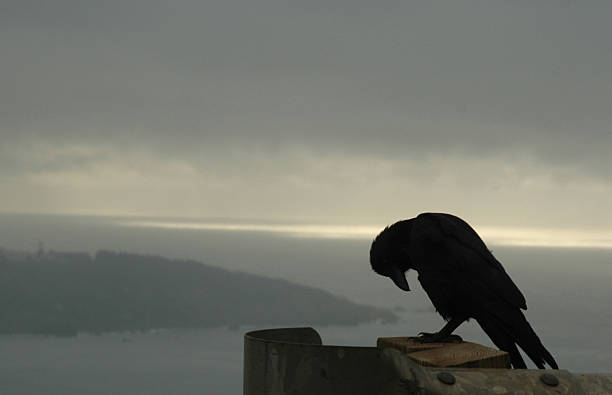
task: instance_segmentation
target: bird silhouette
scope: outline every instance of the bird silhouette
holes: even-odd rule
[[[478,235],[465,221],[453,215],[441,213],[423,213],[414,218],[400,221],[384,229],[372,242],[370,253],[370,264],[376,273],[388,277],[402,290],[410,291],[405,272],[411,269],[418,271],[418,279],[437,311],[448,323],[437,333],[421,333],[417,339],[422,342],[433,342],[456,341],[457,337],[451,333],[465,321],[471,318],[475,320],[498,348],[509,353],[512,366],[516,368],[527,368],[517,348],[517,344],[539,368],[544,369],[544,363],[557,370],[558,365],[525,318],[522,311],[527,309],[525,298],[499,262],[492,254]]]

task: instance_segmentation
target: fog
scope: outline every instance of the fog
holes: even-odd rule
[[[4,187],[1,211],[85,214],[297,219],[373,224],[424,211],[453,212],[483,226],[538,226],[576,229],[611,228],[612,165],[609,103],[612,97],[610,3],[452,1],[448,0],[400,2],[391,0],[371,4],[344,0],[303,4],[293,1],[176,1],[171,5],[157,1],[130,0],[97,2],[4,0],[0,26],[3,66],[0,76],[0,181]]]
[[[113,220],[80,217],[2,216],[0,235],[4,248],[34,250],[42,240],[45,249],[80,251],[106,249],[163,255],[172,258],[188,258],[225,268],[279,278],[327,290],[355,302],[394,309],[402,320],[395,324],[372,323],[355,326],[317,326],[326,344],[364,345],[373,346],[378,336],[408,335],[439,329],[444,322],[433,310],[413,273],[409,273],[408,280],[413,291],[406,293],[399,290],[390,281],[372,273],[368,261],[369,239],[326,239],[288,237],[267,232],[160,229],[123,227]],[[24,386],[24,377],[40,369],[49,373],[39,375],[38,383],[44,382],[53,388],[66,389],[64,382],[54,382],[53,377],[69,378],[80,369],[74,389],[90,385],[93,393],[103,393],[109,384],[100,382],[99,369],[117,380],[117,391],[146,392],[158,379],[138,371],[154,371],[165,384],[158,388],[168,388],[167,380],[188,380],[182,390],[186,393],[195,393],[198,386],[216,388],[212,393],[226,394],[240,390],[240,361],[242,337],[248,326],[232,330],[222,329],[156,334],[86,336],[62,340],[50,338],[2,337],[1,345],[14,359],[4,359],[5,372],[11,372],[10,384]],[[612,372],[612,352],[607,338],[612,329],[612,314],[608,306],[612,297],[612,251],[608,249],[523,248],[489,245],[525,295],[528,307],[525,315],[563,369],[582,372]],[[473,321],[462,325],[457,332],[466,339],[490,345],[490,341]],[[62,365],[50,367],[45,365],[53,358],[66,358]],[[116,358],[128,361],[118,365],[113,363]],[[144,374],[150,382],[139,380],[139,374]],[[191,351],[185,355],[181,347],[191,347]],[[159,356],[159,363],[152,362]]]
[[[527,297],[529,319],[561,366],[578,371],[612,371],[609,349],[612,245],[612,111],[612,30],[610,1],[560,2],[419,0],[413,1],[314,0],[310,1],[139,0],[79,1],[3,0],[0,9],[0,187],[0,249],[29,251],[120,251],[191,260],[322,289],[354,302],[394,309],[403,321],[393,325],[377,323],[320,328],[325,341],[372,345],[377,336],[431,331],[442,325],[412,273],[407,277],[413,290],[407,295],[370,271],[367,259],[370,239],[387,224],[427,211],[456,213],[475,227]],[[234,332],[224,329],[135,335],[123,341],[123,335],[82,336],[70,339],[1,337],[0,350],[13,358],[0,361],[0,392],[38,393],[43,388],[66,394],[107,393],[110,387],[126,393],[168,393],[168,381],[186,383],[178,392],[197,393],[208,383],[213,393],[238,393],[241,329]],[[488,343],[478,327],[468,322],[458,332],[472,340]],[[200,367],[211,375],[198,375]]]

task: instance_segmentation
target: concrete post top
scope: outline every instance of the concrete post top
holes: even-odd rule
[[[323,345],[319,334],[312,328],[278,328],[248,332],[244,337],[244,395],[305,395],[309,394],[330,395],[366,395],[419,394],[423,395],[446,394],[501,394],[524,393],[553,394],[612,394],[612,374],[573,374],[565,370],[493,369],[446,367],[427,367],[418,363],[404,352],[393,347],[351,347]]]

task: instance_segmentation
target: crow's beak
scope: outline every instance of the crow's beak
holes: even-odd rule
[[[396,267],[393,271],[389,277],[392,279],[396,286],[405,291],[410,291],[410,289],[407,281],[405,277],[405,273],[398,268]]]

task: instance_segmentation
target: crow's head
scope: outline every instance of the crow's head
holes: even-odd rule
[[[391,226],[386,228],[376,237],[372,243],[370,251],[370,262],[372,268],[377,274],[388,277],[401,289],[406,291],[410,290],[409,286],[405,277],[405,272],[410,269],[410,260],[407,253],[407,247],[409,242],[412,222],[410,219],[406,221],[401,221]]]

